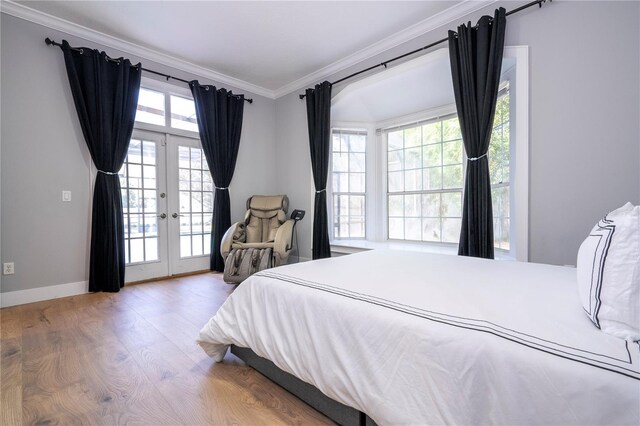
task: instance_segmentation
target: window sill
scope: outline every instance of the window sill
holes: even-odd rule
[[[377,249],[415,251],[439,254],[454,255],[458,255],[458,246],[455,244],[441,243],[412,242],[406,241],[379,241],[357,240],[335,240],[330,242],[331,252],[340,255],[352,254],[364,251]],[[509,260],[514,261],[515,259],[509,252],[499,249],[495,249],[495,260]]]

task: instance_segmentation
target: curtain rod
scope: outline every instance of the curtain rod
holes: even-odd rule
[[[419,52],[433,47],[448,41],[448,37],[442,39],[412,51],[393,58],[384,62],[372,66],[349,75],[329,84],[335,85],[349,79],[384,65],[385,70],[388,64]],[[522,6],[512,10],[506,13],[505,16],[508,16],[533,6],[538,5],[541,9],[543,2],[544,4],[547,0],[535,0]],[[303,99],[307,94],[299,94],[299,99]],[[548,0],[550,2],[553,0]]]
[[[189,81],[163,73],[142,67],[141,68],[143,71],[164,77],[168,80],[173,79],[178,81],[183,82],[189,85],[190,83]],[[56,42],[47,37],[44,42],[48,45],[58,46],[62,49],[62,44]],[[253,99],[244,98],[245,101],[251,104],[253,103]],[[118,61],[107,56],[108,60],[117,62]],[[240,97],[241,95],[230,94],[231,96]],[[80,50],[77,48],[71,48],[74,50]]]

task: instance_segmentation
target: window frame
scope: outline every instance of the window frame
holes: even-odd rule
[[[368,233],[367,225],[368,209],[368,189],[369,183],[367,182],[370,168],[368,163],[369,151],[369,139],[370,135],[367,127],[355,127],[351,125],[346,127],[336,126],[331,126],[331,143],[329,163],[329,169],[327,182],[328,210],[328,220],[331,231],[329,233],[330,241],[359,240],[366,240]],[[365,180],[365,192],[333,192],[333,137],[335,130],[347,134],[361,134],[365,136],[365,168],[364,172]],[[345,195],[359,195],[364,196],[364,237],[335,237],[334,221],[335,217],[334,212],[334,194]],[[347,173],[351,173],[349,170]]]
[[[140,87],[164,94],[165,116],[165,126],[137,121],[134,121],[134,130],[143,135],[152,135],[149,140],[156,138],[157,146],[161,146],[165,149],[171,136],[176,136],[198,141],[198,146],[201,146],[200,137],[199,132],[192,131],[176,128],[171,126],[171,95],[194,100],[189,88],[178,86],[173,84],[147,77],[142,77]],[[160,254],[159,259],[153,261],[149,261],[126,263],[127,267],[163,262]],[[182,258],[178,253],[179,260],[185,260],[209,256],[209,254],[187,256]],[[92,167],[91,173],[92,177],[92,189],[98,172]],[[168,165],[164,164],[164,173],[166,173]],[[178,183],[176,183],[176,192],[179,192]],[[163,169],[156,163],[157,170]],[[156,178],[162,179],[157,173]],[[134,139],[134,132],[130,138]],[[215,197],[215,191],[211,192]],[[160,239],[159,234],[156,238]]]
[[[503,79],[509,81],[510,110],[509,120],[510,126],[510,247],[507,257],[519,261],[528,261],[529,207],[529,77],[528,46],[505,46],[504,51],[504,58],[515,58],[515,65],[503,72]]]
[[[156,196],[156,207],[155,211],[147,212],[143,206],[138,212],[132,212],[127,199],[127,209],[125,209],[123,199],[123,219],[125,219],[125,264],[127,267],[131,266],[144,265],[156,263],[161,263],[160,228],[158,217],[160,202]],[[127,192],[128,199],[129,191],[139,191],[142,195],[142,202],[144,206],[144,193],[147,191],[153,191],[157,194],[159,192],[158,183],[161,178],[159,174],[160,168],[158,161],[158,148],[164,143],[164,139],[163,135],[151,134],[144,132],[139,132],[134,137],[133,133],[131,139],[139,140],[141,144],[140,150],[141,152],[140,163],[131,163],[129,160],[129,151],[121,168],[125,170],[124,175],[120,175],[120,170],[118,174],[121,181],[121,196],[124,196],[123,191]],[[142,217],[143,229],[142,236],[136,237],[131,237],[131,217],[135,215]],[[143,260],[135,261],[131,261],[132,256],[131,243],[132,240],[142,240],[143,254]],[[135,166],[139,165],[141,169],[141,185],[137,187],[133,187],[129,184],[131,177],[129,171],[131,164]],[[155,162],[152,164],[144,162],[144,142],[152,142],[155,146]],[[145,187],[144,178],[144,167],[153,167],[156,181],[153,189]],[[156,239],[156,259],[147,260],[147,251],[146,242],[147,238],[152,239]],[[155,216],[156,233],[147,237],[146,226],[146,216]],[[127,184],[122,186],[122,178]]]
[[[210,256],[211,252],[206,253],[207,247],[206,240],[206,236],[211,234],[212,222],[206,231],[207,214],[213,216],[213,205],[215,194],[214,184],[204,156],[204,152],[201,147],[197,147],[182,145],[178,142],[177,144],[178,158],[177,164],[178,178],[177,195],[178,193],[178,212],[180,219],[178,223],[178,236],[179,242],[176,248],[178,260],[182,260],[196,258],[204,256]],[[193,254],[194,236],[200,236],[203,250],[201,254]],[[188,167],[181,166],[180,151],[181,148],[186,148],[189,153]],[[200,193],[201,212],[193,211],[193,193]],[[192,162],[193,158],[192,153],[193,149],[201,151],[200,162],[200,167],[193,167]],[[201,185],[200,189],[193,189],[193,171],[201,173],[200,182]],[[200,232],[194,233],[194,225],[193,218],[199,214],[202,219],[201,228]],[[183,235],[182,230],[183,224],[181,218],[185,216],[189,216],[189,229],[190,233]],[[182,255],[183,245],[182,241],[184,236],[189,236],[189,255]],[[211,211],[204,211],[204,200],[206,192],[211,194]],[[206,172],[211,178],[211,190],[209,191],[204,189]],[[189,206],[187,210],[183,210],[182,199],[184,193],[188,194]],[[189,176],[189,181],[180,179],[180,171],[187,171]],[[182,182],[188,182],[188,189],[179,187]]]
[[[388,134],[394,131],[410,129],[419,127],[421,128],[425,125],[433,123],[440,123],[458,116],[453,105],[447,105],[438,108],[417,113],[407,117],[386,122],[389,126],[379,129],[382,135],[382,148],[384,152],[386,160],[384,164],[384,174],[387,179],[389,177],[388,162],[389,149]],[[385,188],[385,199],[386,203],[385,216],[385,236],[388,241],[433,244],[453,246],[459,244],[451,242],[443,241],[441,236],[441,241],[426,241],[422,239],[422,229],[420,239],[406,239],[406,226],[403,234],[405,238],[401,239],[393,238],[389,237],[389,223],[390,215],[388,201],[390,196],[396,195],[418,195],[452,193],[460,193],[462,203],[464,192],[464,184],[466,169],[466,154],[462,145],[462,157],[460,165],[462,168],[462,178],[460,187],[450,188],[407,190],[394,192],[390,192],[388,182]],[[437,144],[441,145],[441,150],[444,144],[454,140],[440,140]],[[432,168],[439,168],[443,174],[446,164],[441,164]],[[408,123],[397,125],[395,124],[404,122],[410,117],[412,120]],[[447,217],[437,216],[440,221]],[[424,163],[422,163],[420,169],[425,170]],[[421,115],[423,119],[413,119]],[[442,222],[440,222],[440,229],[442,232]],[[420,147],[425,147],[424,143],[421,143]],[[408,216],[401,216],[406,220]],[[463,143],[461,137],[459,142]],[[434,112],[438,115],[433,116]],[[424,219],[422,215],[419,218]],[[408,169],[401,169],[405,171]]]
[[[509,115],[506,121],[502,121],[496,125],[495,118],[492,127],[492,132],[500,126],[503,130],[505,124],[509,124],[509,130],[511,125],[512,109],[510,87],[510,83],[507,78],[500,86],[497,99],[498,103],[504,96],[509,96]],[[509,180],[505,182],[501,181],[497,183],[490,183],[490,189],[493,197],[493,190],[507,187],[509,191],[509,200],[511,204],[513,189],[511,183],[511,173],[513,172],[511,162],[511,158],[513,151],[511,141],[512,134],[510,130],[509,133]],[[495,202],[493,206],[494,234],[494,250],[500,250],[504,252],[509,252],[511,248],[505,249],[495,245],[496,238],[495,219],[504,219],[504,216],[496,216]],[[511,233],[513,230],[511,224],[511,215],[513,212],[510,204],[509,213],[509,245],[511,245]]]
[[[441,243],[433,242],[388,240],[386,235],[388,230],[387,179],[387,142],[381,129],[424,120],[425,117],[441,117],[451,113],[456,114],[456,106],[452,104],[376,123],[350,122],[332,122],[332,127],[368,129],[367,142],[366,224],[366,240],[334,240],[330,234],[331,250],[338,253],[349,253],[379,247],[391,248],[411,246],[419,250],[449,253],[457,253],[458,243]],[[528,261],[529,197],[529,95],[528,46],[505,46],[504,57],[515,59],[515,65],[503,71],[502,80],[509,81],[510,111],[509,119],[510,127],[510,251],[496,248],[496,258],[523,261]],[[467,158],[464,152],[463,173],[466,174]],[[327,191],[331,192],[332,186],[328,184]],[[334,208],[330,206],[329,216]]]
[[[137,129],[186,137],[199,140],[200,136],[198,131],[191,131],[178,128],[171,126],[171,95],[179,97],[194,100],[191,91],[186,87],[182,87],[165,82],[146,77],[142,77],[140,87],[150,90],[163,93],[164,94],[165,114],[165,126],[135,121],[134,128]]]

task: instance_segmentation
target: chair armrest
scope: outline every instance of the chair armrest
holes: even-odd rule
[[[290,219],[284,222],[277,230],[274,242],[274,252],[276,260],[276,266],[279,266],[285,263],[292,248],[292,237],[294,225],[294,221]]]
[[[245,222],[236,222],[227,230],[223,236],[220,247],[221,255],[225,260],[231,250],[232,244],[235,242],[245,242],[246,238],[245,227]]]

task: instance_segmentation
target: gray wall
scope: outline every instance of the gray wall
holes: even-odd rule
[[[5,14],[1,14],[1,152],[1,203],[0,226],[2,262],[15,262],[16,274],[2,277],[1,291],[6,292],[88,280],[88,263],[91,195],[90,178],[90,158],[82,135],[72,99],[60,49],[46,46],[43,39],[48,36],[58,41],[65,38],[73,45],[81,45],[105,50],[112,56],[127,56],[135,63],[141,59],[134,56],[76,38]],[[232,218],[243,215],[246,198],[254,193],[276,193],[275,161],[275,101],[228,86],[223,86],[253,98],[255,103],[245,105],[243,132],[235,175],[231,185]],[[148,61],[141,60],[146,67],[189,80],[199,77]],[[72,191],[72,203],[61,203],[62,189]],[[200,82],[217,83],[200,77]]]
[[[530,209],[529,260],[555,264],[574,264],[578,246],[595,222],[604,214],[628,201],[640,203],[640,36],[638,28],[640,4],[636,2],[553,2],[509,17],[506,45],[528,45],[530,49]],[[16,275],[2,277],[1,292],[5,292],[87,280],[90,219],[90,160],[79,126],[68,85],[61,52],[44,44],[46,35],[57,40],[65,38],[72,44],[104,49],[113,56],[126,56],[136,62],[141,59],[3,14],[1,18],[1,88],[0,229],[2,262],[16,262]],[[299,225],[300,256],[310,259],[313,200],[305,106],[295,92],[275,101],[248,93],[256,102],[246,106],[242,140],[235,176],[231,186],[232,218],[241,217],[247,196],[257,193],[288,193],[292,208],[307,209],[308,215]],[[327,78],[331,80],[442,38],[450,24]],[[145,66],[186,79],[198,77],[144,60]],[[63,188],[73,191],[72,203],[60,202]],[[503,2],[508,11],[524,2]],[[475,22],[481,11],[466,18]]]
[[[301,209],[307,212],[306,217],[295,226],[298,240],[298,253],[301,258],[310,259],[311,255],[313,211],[314,190],[309,149],[309,142],[305,102],[300,100],[297,91],[276,100],[276,122],[278,163],[277,172],[277,186],[280,192],[289,195],[291,209]]]
[[[579,245],[600,217],[628,201],[638,204],[640,200],[640,34],[638,29],[640,2],[575,2],[556,1],[508,17],[506,45],[529,45],[530,99],[529,256],[531,261],[555,264],[574,264]],[[298,100],[297,92],[276,100],[278,166],[277,185],[280,190],[290,195],[294,206],[305,206],[312,211],[313,205],[304,101]],[[331,81],[442,38],[456,23],[433,31],[326,79]],[[311,257],[311,217],[300,229],[301,256]],[[484,13],[492,14],[495,4],[460,21],[475,21]],[[525,2],[500,2],[509,11]]]

